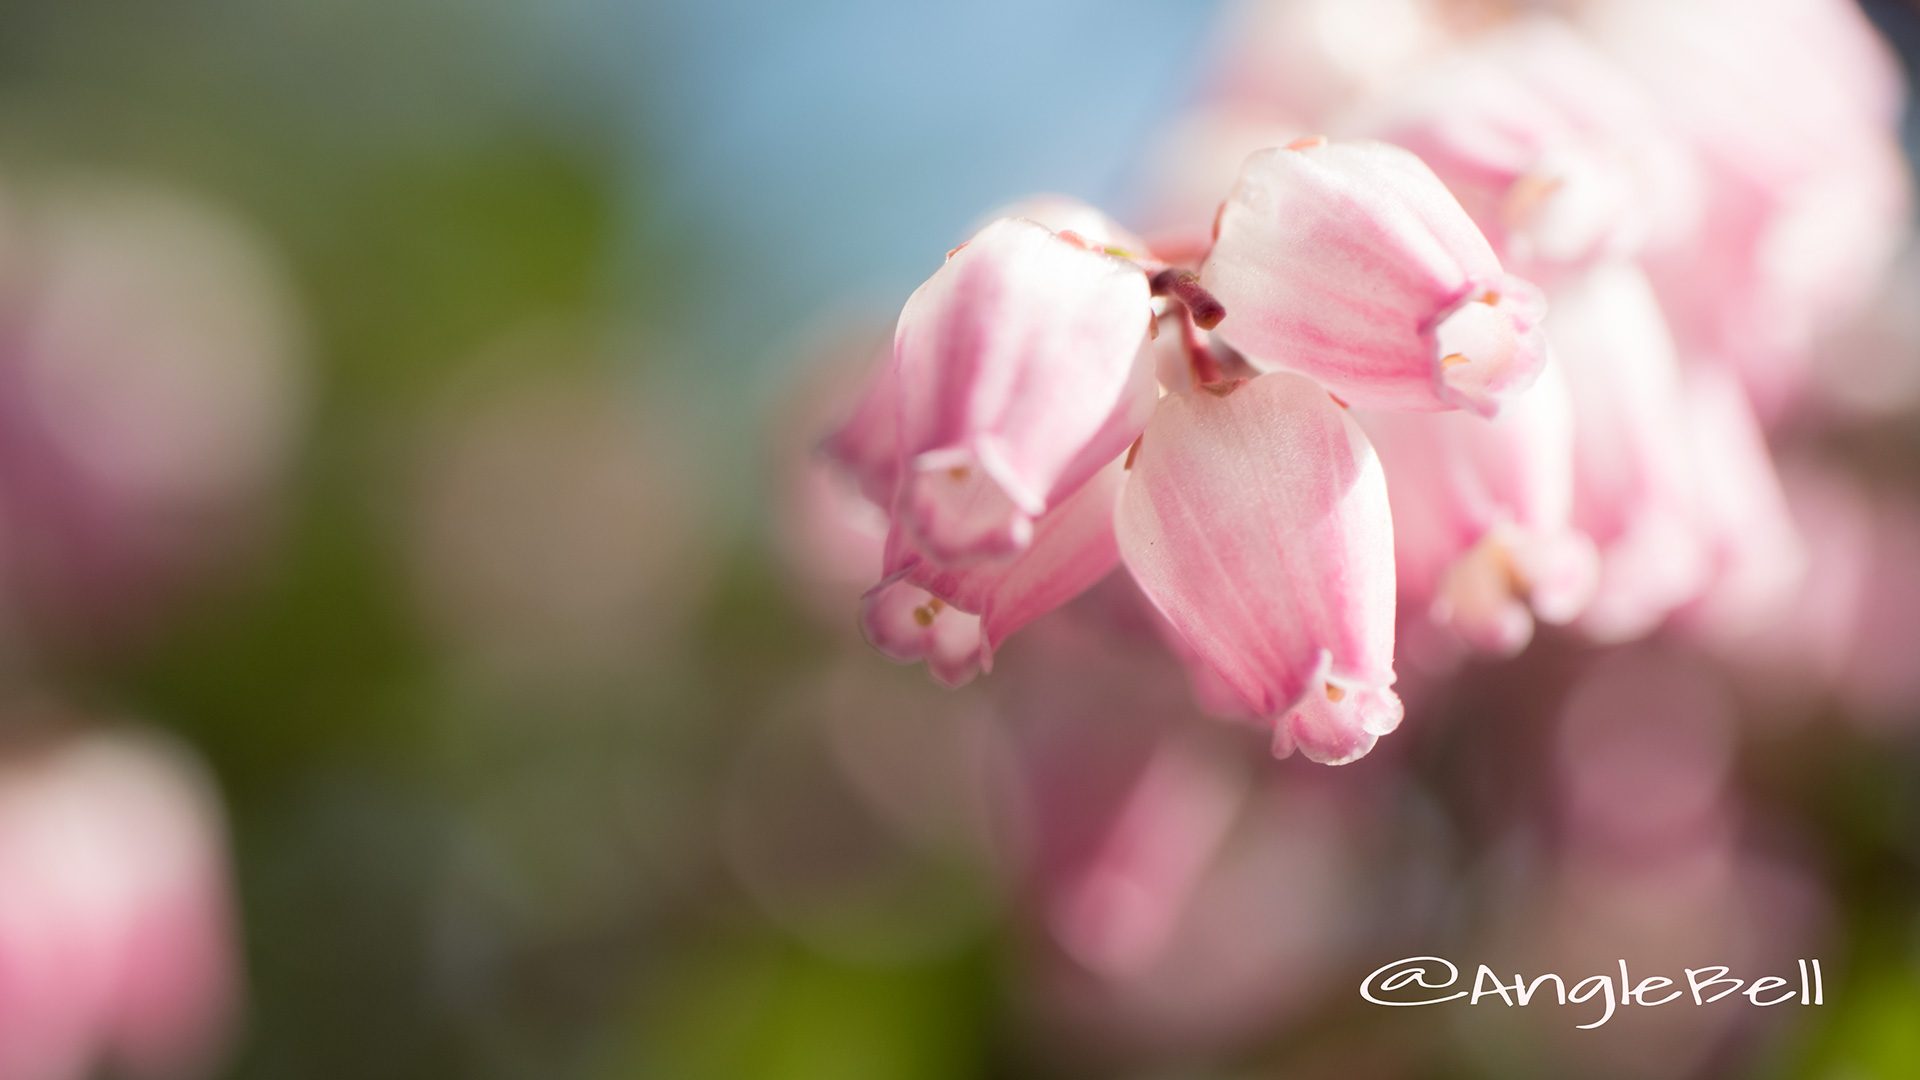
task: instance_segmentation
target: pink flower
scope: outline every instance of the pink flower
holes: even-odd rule
[[[162,191],[68,181],[12,205],[0,197],[0,370],[0,519],[7,523],[0,558],[0,621],[20,623],[34,642],[118,644],[140,637],[192,590],[248,553],[293,448],[306,402],[301,329],[279,260],[253,234],[214,207]]]
[[[1385,482],[1378,460],[1357,426],[1317,385],[1294,376],[1275,373],[1215,391],[1174,395],[1164,400],[1147,429],[1116,515],[1122,557],[1138,583],[1198,656],[1260,715],[1275,718],[1274,749],[1282,757],[1297,748],[1315,761],[1342,763],[1360,757],[1400,722],[1401,706],[1391,690],[1394,600],[1392,537]]]
[[[1774,417],[1797,398],[1815,358],[1810,348],[1820,333],[1860,310],[1898,249],[1910,209],[1911,181],[1897,142],[1897,116],[1904,93],[1899,67],[1855,4],[1844,0],[1607,0],[1580,4],[1581,26],[1600,47],[1645,84],[1694,151],[1712,195],[1696,228],[1672,236],[1647,262],[1685,356],[1719,362],[1739,371],[1762,417]]]
[[[1563,624],[1581,613],[1594,588],[1598,562],[1591,542],[1571,526],[1573,495],[1573,409],[1557,366],[1550,366],[1541,379],[1492,420],[1459,414],[1369,413],[1358,416],[1384,466],[1394,521],[1395,553],[1401,602],[1451,628],[1476,648],[1507,655],[1520,651],[1532,637],[1535,618]]]
[[[195,763],[172,746],[147,737],[99,735],[61,740],[0,762],[0,927],[0,1075],[10,1080],[70,1080],[112,1061],[119,1076],[164,1077],[201,1074],[214,1062],[232,1021],[238,993],[220,814]]]
[[[873,366],[849,416],[821,442],[821,452],[873,506],[887,512],[893,505],[900,473],[899,406],[898,382],[889,349]]]
[[[1706,556],[1697,528],[1695,458],[1683,405],[1684,391],[1672,340],[1646,276],[1628,263],[1597,268],[1555,289],[1549,327],[1574,406],[1574,526],[1593,540],[1600,554],[1600,583],[1579,625],[1590,635],[1605,641],[1624,641],[1653,629],[1675,608],[1696,596],[1707,580]]]
[[[1306,140],[1251,156],[1220,214],[1217,239],[1201,278],[1228,313],[1215,334],[1264,369],[1286,369],[1313,377],[1353,407],[1433,411],[1460,408],[1492,416],[1506,397],[1529,386],[1544,361],[1543,302],[1537,288],[1503,270],[1489,243],[1429,168],[1407,151],[1378,143]]]
[[[900,576],[884,581],[865,594],[861,614],[861,626],[870,644],[884,656],[899,663],[925,662],[932,677],[943,686],[954,689],[971,681],[981,670],[981,620],[977,614],[957,610],[940,598]]]
[[[1109,977],[1138,976],[1160,959],[1210,861],[1234,820],[1245,794],[1245,776],[1225,768],[1187,740],[1168,736],[1151,747],[1109,812],[1097,841],[1082,858],[1055,871],[1058,880],[1050,881],[1050,920],[1053,935],[1073,958],[1088,969]]]
[[[1029,221],[1003,218],[980,231],[907,301],[896,333],[893,377],[897,380],[901,474],[894,514],[915,545],[931,560],[952,564],[1014,555],[1032,542],[1035,520],[1065,500],[1136,438],[1154,401],[1152,373],[1140,356],[1152,310],[1146,276],[1136,264],[1093,250]]]
[[[1376,92],[1402,76],[1404,72],[1449,43],[1450,33],[1436,0],[1239,0],[1228,8],[1219,33],[1218,59],[1207,69],[1216,72],[1217,96],[1252,109],[1264,109],[1277,118],[1319,122],[1357,98]]]
[[[1402,146],[1418,155],[1445,182],[1506,263],[1531,274],[1636,254],[1650,237],[1686,224],[1694,210],[1695,178],[1680,142],[1665,131],[1653,104],[1637,84],[1558,21],[1535,19],[1515,24],[1449,56],[1342,120],[1341,127]]]
[[[1114,509],[1125,474],[1117,458],[1070,498],[1036,522],[1032,544],[1023,552],[1009,559],[951,568],[932,562],[910,547],[898,527],[890,536],[882,591],[903,578],[960,612],[978,616],[978,661],[981,669],[991,671],[994,650],[1015,631],[1079,595],[1109,573],[1120,561],[1114,530]],[[890,637],[883,628],[868,628],[880,638]]]
[[[1759,422],[1736,375],[1716,365],[1701,365],[1685,372],[1686,415],[1700,477],[1695,517],[1707,553],[1709,576],[1704,593],[1683,613],[1685,623],[1700,631],[1739,633],[1753,624],[1789,617],[1795,590],[1804,572],[1807,554]]]

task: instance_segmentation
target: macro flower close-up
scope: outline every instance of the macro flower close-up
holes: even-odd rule
[[[0,1080],[627,1080],[1252,1080],[1265,1077],[1909,1080],[1920,1073],[1920,129],[1920,7],[1906,0],[987,0],[971,3],[570,0],[518,5],[349,0],[323,5],[19,0],[0,15]]]

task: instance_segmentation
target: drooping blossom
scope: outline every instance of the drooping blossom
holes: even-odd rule
[[[1555,344],[1555,361],[1566,378],[1573,404],[1574,456],[1573,525],[1597,545],[1601,569],[1594,596],[1578,623],[1585,632],[1604,641],[1623,641],[1651,630],[1704,587],[1709,567],[1698,530],[1696,458],[1684,409],[1684,388],[1675,349],[1653,292],[1643,273],[1628,263],[1595,268],[1556,287],[1548,326]]]
[[[1314,383],[1296,376],[1272,373],[1219,392],[1180,393],[1163,400],[1144,436],[1116,515],[1121,555],[1134,578],[1190,646],[1257,714],[1274,719],[1274,751],[1283,756],[1297,749],[1318,762],[1341,763],[1363,755],[1401,720],[1401,705],[1391,690],[1394,600],[1392,530],[1380,462],[1351,418]]]
[[[1216,60],[1207,69],[1213,73],[1212,97],[1280,119],[1317,126],[1355,100],[1379,92],[1449,43],[1452,29],[1440,2],[1425,0],[1237,0],[1220,20]]]
[[[980,672],[982,664],[981,616],[952,607],[947,601],[901,577],[875,585],[863,598],[860,616],[862,629],[869,643],[884,656],[898,663],[925,663],[931,676],[942,685],[954,689],[969,682]]]
[[[1381,139],[1414,152],[1439,176],[1490,241],[1503,263],[1525,274],[1546,276],[1600,260],[1633,257],[1653,238],[1690,227],[1697,208],[1697,180],[1681,142],[1667,131],[1645,90],[1561,22],[1541,17],[1517,22],[1453,51],[1336,122],[1338,131]]]
[[[935,561],[952,564],[1014,555],[1031,543],[1036,519],[1065,500],[1135,439],[1154,401],[1152,375],[1139,360],[1151,312],[1147,279],[1138,266],[1022,219],[1001,219],[980,231],[907,301],[896,336],[893,378],[897,380],[900,476],[893,511],[915,546]]]
[[[1806,549],[1795,523],[1764,433],[1741,384],[1733,373],[1717,365],[1700,365],[1686,371],[1684,378],[1685,412],[1698,475],[1696,519],[1708,563],[1704,591],[1681,615],[1681,620],[1699,631],[1711,624],[1730,629],[1790,617],[1794,591],[1805,572]]]
[[[1492,416],[1505,398],[1530,386],[1546,356],[1542,296],[1533,285],[1504,271],[1484,236],[1430,169],[1405,150],[1373,142],[1332,143],[1311,139],[1251,156],[1220,213],[1217,239],[1202,271],[1202,281],[1229,313],[1215,334],[1264,370],[1285,369],[1309,376],[1355,408],[1437,411],[1458,408]]]
[[[1710,193],[1697,229],[1669,237],[1647,262],[1684,354],[1739,371],[1763,419],[1774,417],[1794,403],[1816,358],[1810,348],[1820,334],[1860,309],[1899,247],[1910,209],[1911,183],[1897,140],[1897,116],[1904,89],[1898,65],[1858,8],[1846,0],[1587,0],[1576,5],[1581,30],[1646,86],[1693,148]]]
[[[898,593],[892,586],[903,579],[943,602],[916,608],[910,613],[921,638],[934,629],[919,622],[924,618],[940,619],[944,605],[978,616],[979,662],[982,670],[991,670],[993,651],[1018,629],[1083,592],[1118,565],[1119,553],[1114,531],[1114,509],[1126,474],[1118,458],[1082,486],[1072,497],[1037,521],[1031,545],[1013,558],[952,568],[931,562],[908,546],[898,530],[890,536],[882,592],[889,600],[867,611],[878,618],[892,614]],[[869,633],[877,640],[898,640],[893,628],[883,621],[869,624]]]
[[[1466,414],[1365,413],[1358,416],[1384,467],[1394,522],[1395,556],[1402,605],[1451,628],[1476,648],[1507,655],[1520,651],[1532,637],[1535,619],[1564,624],[1580,614],[1595,588],[1598,561],[1591,541],[1572,527],[1574,430],[1572,404],[1557,365],[1550,365],[1540,380],[1490,421]]]
[[[117,1074],[158,1080],[202,1074],[216,1062],[235,1016],[238,990],[221,814],[198,767],[182,750],[151,735],[121,733],[80,736],[26,736],[0,756],[0,991],[0,1075],[10,1080],[78,1080],[111,1063]]]

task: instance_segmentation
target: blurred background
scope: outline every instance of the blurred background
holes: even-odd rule
[[[1413,704],[1395,750],[1340,770],[1266,758],[1263,736],[1198,716],[1168,658],[1114,641],[1099,589],[1009,650],[991,678],[949,694],[862,644],[831,531],[804,506],[809,447],[906,295],[989,208],[1031,191],[1062,191],[1126,213],[1152,190],[1143,149],[1207,86],[1220,39],[1214,6],[1120,0],[962,4],[417,0],[150,4],[9,0],[0,28],[0,1077],[735,1077],[1640,1075],[1911,1076],[1920,1071],[1920,585],[1920,451],[1911,404],[1855,409],[1819,447],[1851,471],[1803,469],[1818,521],[1837,523],[1856,574],[1795,617],[1843,622],[1831,654],[1795,664],[1728,660],[1663,642],[1601,651],[1549,636],[1515,667],[1478,663]],[[1689,948],[1761,974],[1824,958],[1825,1008],[1662,1010],[1577,1033],[1569,1010],[1376,1010],[1357,1000],[1358,980],[1386,960],[1428,952],[1540,971],[1604,971],[1624,953],[1671,972]],[[1904,371],[1915,350],[1913,259],[1864,333]],[[1917,9],[1888,1],[1867,10],[1910,61],[1920,47]]]

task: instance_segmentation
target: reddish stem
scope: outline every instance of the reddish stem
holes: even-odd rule
[[[1202,387],[1226,381],[1225,371],[1206,340],[1202,336],[1196,319],[1191,316],[1190,311],[1183,311],[1179,318],[1183,347],[1186,352],[1196,385]]]
[[[1149,282],[1153,295],[1170,297],[1180,302],[1190,314],[1193,322],[1201,329],[1211,329],[1218,325],[1226,315],[1224,305],[1200,284],[1199,278],[1195,271],[1170,267],[1151,275]]]

